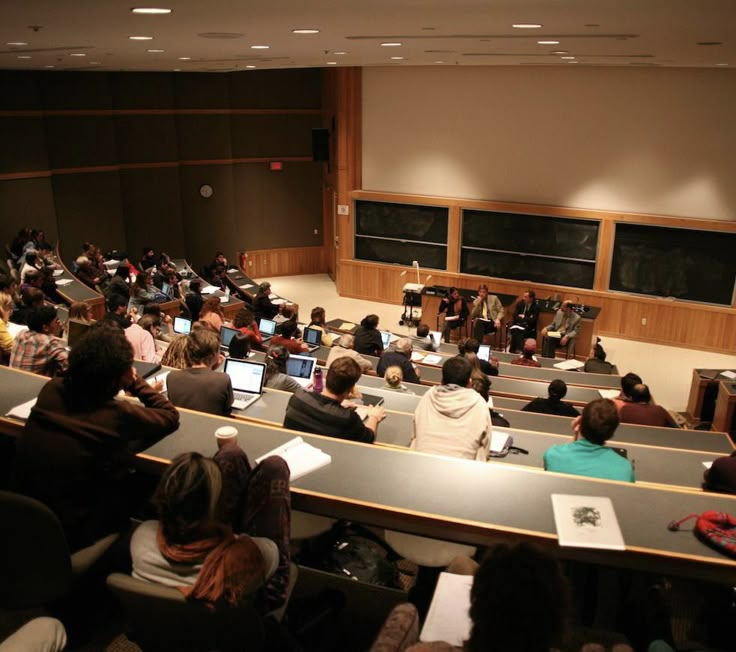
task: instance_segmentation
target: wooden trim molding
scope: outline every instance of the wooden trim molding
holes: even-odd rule
[[[42,110],[0,110],[0,118],[27,117],[87,117],[108,116],[112,117],[125,116],[169,116],[192,115],[321,115],[321,109],[300,109],[296,108],[286,109],[270,108],[272,109],[261,108],[259,109],[98,109]]]
[[[314,246],[313,247],[287,248],[246,251],[245,271],[250,278],[258,278],[291,275],[326,273],[325,253],[323,246]]]

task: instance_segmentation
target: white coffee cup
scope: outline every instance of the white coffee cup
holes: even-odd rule
[[[219,448],[228,443],[229,442],[237,442],[238,431],[235,427],[229,426],[225,426],[218,428],[215,432],[215,437]]]

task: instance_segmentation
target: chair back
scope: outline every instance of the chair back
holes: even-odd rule
[[[0,491],[0,522],[4,523],[0,544],[0,608],[23,609],[42,606],[68,592],[72,583],[72,570],[68,546],[59,520],[48,507],[36,500],[22,495],[6,491]]]
[[[178,589],[140,580],[126,574],[114,573],[107,577],[107,585],[122,603],[127,615],[130,629],[129,638],[139,645],[143,651],[168,652],[201,652],[213,650],[224,652],[257,652],[264,649],[264,632],[261,618],[252,605],[236,608],[212,609],[200,602],[187,601]]]

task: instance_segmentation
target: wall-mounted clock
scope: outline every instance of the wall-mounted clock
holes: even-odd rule
[[[199,191],[200,195],[204,198],[209,198],[213,195],[214,191],[212,186],[208,184],[204,184],[200,186]]]

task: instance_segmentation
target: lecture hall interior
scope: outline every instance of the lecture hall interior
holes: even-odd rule
[[[476,292],[480,283],[506,300],[507,316],[527,288],[552,304],[567,298],[588,314],[585,347],[579,343],[573,355],[584,362],[597,336],[620,373],[637,372],[684,429],[694,432],[708,385],[721,430],[734,432],[736,386],[722,378],[720,391],[702,370],[736,370],[736,127],[736,4],[731,0],[556,0],[370,0],[155,1],[157,11],[140,12],[120,0],[30,0],[5,3],[0,13],[0,244],[9,244],[24,225],[43,230],[68,268],[88,241],[105,251],[126,251],[136,263],[144,246],[186,262],[197,272],[221,250],[233,268],[299,305],[299,321],[307,324],[312,306],[326,306],[328,316],[357,324],[367,313],[379,314],[381,327],[403,337],[414,333],[403,320],[406,283]],[[537,537],[522,520],[487,523],[475,512],[407,500],[389,508],[373,495],[306,483],[291,491],[300,514],[361,521],[376,531],[395,528],[479,547],[496,541],[536,540],[555,552],[553,522]],[[736,586],[736,563],[696,542],[674,552],[660,549],[659,538],[679,534],[649,534],[624,553],[561,553],[559,558],[643,572],[649,566],[682,582],[680,597],[690,623],[701,585]],[[346,613],[368,612],[351,644],[367,648],[397,597],[377,597],[367,588],[350,596]],[[736,513],[735,499],[720,495],[711,506],[692,482],[672,488],[654,480],[646,488],[657,506],[670,505],[660,494],[674,492],[696,507]],[[335,581],[304,572],[295,595],[304,598]],[[436,329],[435,305],[423,294],[424,320]],[[646,500],[612,484],[616,502]],[[661,517],[664,522],[688,515],[676,506]],[[137,649],[96,647],[89,642],[68,649]],[[552,321],[552,311],[540,317],[539,329]],[[386,477],[399,461],[386,459]],[[115,635],[126,629],[118,613]]]

